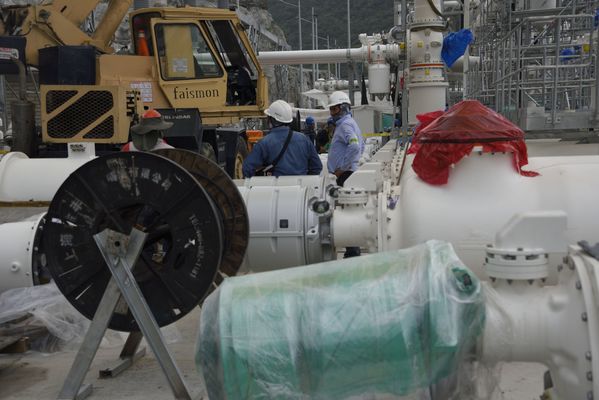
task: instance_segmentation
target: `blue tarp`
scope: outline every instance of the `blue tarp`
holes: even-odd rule
[[[461,57],[465,52],[469,44],[473,41],[474,37],[472,33],[469,29],[463,29],[459,31],[449,34],[444,38],[442,52],[441,56],[443,60],[448,67],[451,67],[457,59]]]
[[[563,62],[575,57],[575,49],[573,48],[565,48],[560,51],[560,60]]]

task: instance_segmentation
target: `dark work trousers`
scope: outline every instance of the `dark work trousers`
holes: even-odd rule
[[[361,251],[360,247],[346,247],[346,250],[344,254],[344,258],[354,257],[359,256],[361,255]],[[339,186],[343,187],[344,183],[349,177],[354,172],[352,171],[344,171],[337,179],[336,181],[338,186]]]

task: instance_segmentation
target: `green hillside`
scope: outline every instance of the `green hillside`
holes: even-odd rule
[[[320,37],[329,36],[331,48],[335,48],[333,39],[337,39],[337,48],[347,48],[347,1],[341,0],[301,0],[302,17],[311,21],[312,6],[318,17],[318,33]],[[364,33],[387,32],[393,25],[393,0],[351,0],[350,4],[351,22],[351,33],[352,47],[359,46],[358,33]],[[298,0],[268,0],[269,10],[277,24],[284,30],[288,42],[294,50],[298,49],[298,8],[287,4],[297,5]],[[312,49],[312,23],[302,22],[303,49]],[[326,48],[326,41],[319,40],[319,48]]]

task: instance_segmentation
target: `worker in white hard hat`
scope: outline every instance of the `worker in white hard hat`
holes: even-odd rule
[[[364,149],[364,141],[360,129],[351,114],[351,102],[348,95],[341,91],[335,91],[330,96],[328,105],[330,114],[335,124],[335,128],[328,155],[328,171],[336,176],[338,185],[343,186],[348,177],[358,168],[358,163]],[[347,247],[344,257],[360,256],[360,247]]]
[[[291,106],[283,100],[275,100],[264,113],[268,116],[268,121],[271,128],[269,133],[255,145],[243,164],[243,171],[244,177],[251,177],[257,175],[270,175],[274,176],[295,175],[319,175],[322,169],[322,164],[314,146],[310,141],[308,137],[301,133],[293,131],[290,126],[293,119],[293,114]]]
[[[335,124],[335,129],[329,150],[328,161],[328,171],[336,175],[338,185],[342,186],[345,181],[358,167],[358,163],[364,148],[364,141],[360,129],[350,113],[351,107],[350,99],[347,94],[341,91],[337,91],[331,94],[328,107]]]

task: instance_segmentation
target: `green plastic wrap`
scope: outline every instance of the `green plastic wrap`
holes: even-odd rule
[[[405,250],[382,253],[313,265],[227,279],[204,303],[195,362],[203,375],[210,399],[347,399],[357,396],[385,394],[400,396],[416,393],[455,376],[464,358],[471,354],[484,325],[484,304],[479,280],[458,260],[450,244],[436,240]]]

